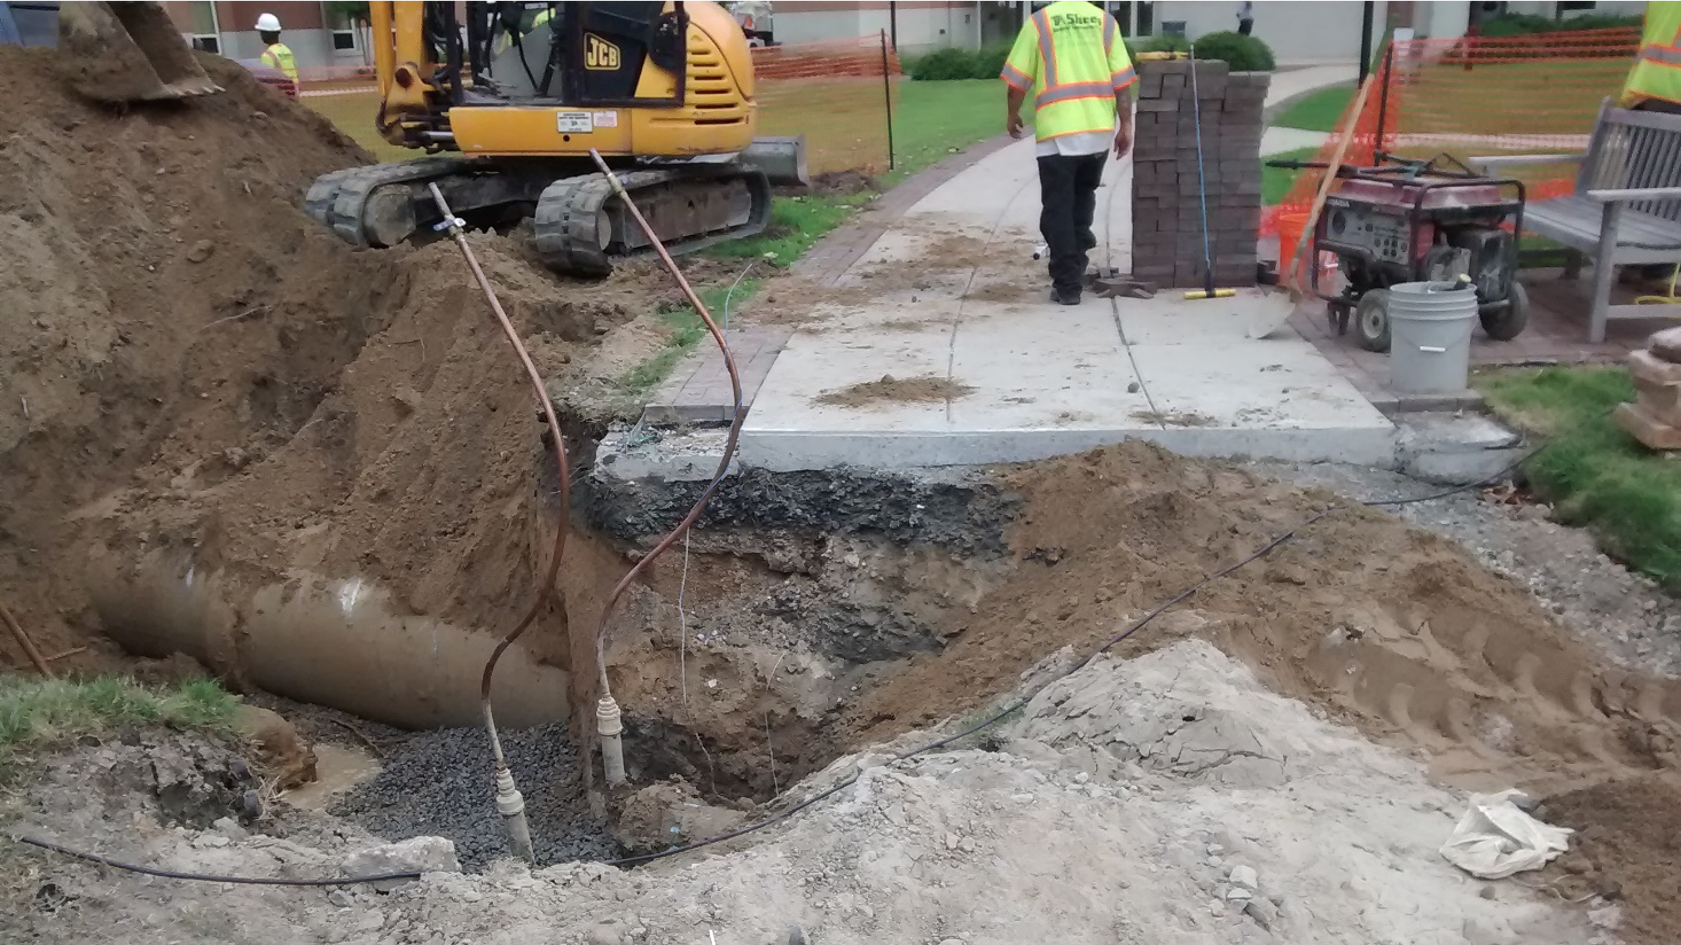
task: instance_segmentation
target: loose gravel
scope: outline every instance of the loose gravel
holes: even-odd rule
[[[1589,532],[1550,521],[1550,509],[1543,505],[1513,506],[1488,501],[1475,491],[1390,510],[1410,523],[1459,541],[1488,567],[1524,585],[1584,640],[1598,647],[1623,666],[1671,677],[1681,677],[1681,603],[1643,575],[1630,571],[1598,550]],[[1442,488],[1387,470],[1351,466],[1254,463],[1254,471],[1300,485],[1327,488],[1361,500],[1403,498],[1438,493]]]
[[[383,770],[330,807],[328,811],[385,838],[400,839],[418,835],[436,835],[454,840],[463,869],[476,872],[509,852],[502,818],[495,808],[492,755],[484,730],[473,728],[413,733],[385,755]],[[542,863],[610,859],[618,852],[604,825],[592,817],[581,781],[579,755],[562,723],[501,733],[505,755],[522,794],[538,860]]]

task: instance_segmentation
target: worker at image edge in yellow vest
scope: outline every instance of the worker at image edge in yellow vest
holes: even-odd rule
[[[1681,0],[1661,0],[1646,4],[1645,21],[1641,45],[1634,64],[1627,78],[1619,103],[1622,107],[1681,112]]]
[[[499,56],[512,47],[513,42],[509,35],[506,31],[499,31],[492,50],[492,56]],[[522,35],[529,33],[548,23],[552,15],[553,10],[545,8],[536,15],[529,26],[522,30]],[[543,58],[546,62],[546,52]]]
[[[256,27],[265,48],[259,59],[263,64],[283,72],[295,85],[298,81],[298,71],[294,54],[289,48],[280,42],[281,23],[273,13],[263,13],[257,18]]]
[[[1093,229],[1097,193],[1107,152],[1112,148],[1118,159],[1129,151],[1133,126],[1129,88],[1137,78],[1115,19],[1098,6],[1079,0],[1059,0],[1034,13],[1019,33],[1001,75],[1007,86],[1007,131],[1016,138],[1025,136],[1020,107],[1032,96],[1042,208],[1040,226],[1048,250],[1053,302],[1068,305],[1079,303],[1089,252],[1097,243]]]

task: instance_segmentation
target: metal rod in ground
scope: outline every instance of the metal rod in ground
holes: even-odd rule
[[[633,565],[614,588],[601,611],[596,640],[597,672],[601,695],[598,705],[598,735],[602,738],[604,766],[611,784],[623,783],[622,755],[615,757],[608,754],[610,747],[619,747],[619,710],[612,697],[606,667],[606,653],[610,621],[616,604],[640,573],[688,532],[698,520],[724,478],[733,459],[745,415],[740,377],[735,361],[722,330],[611,168],[597,150],[592,148],[590,155],[620,201],[633,218],[706,326],[722,354],[732,386],[734,417],[715,476],[703,490],[693,507],[678,525]]]
[[[493,751],[496,804],[508,830],[512,852],[528,862],[535,862],[534,848],[525,815],[523,799],[506,763],[495,723],[491,700],[494,670],[502,654],[535,620],[550,600],[564,551],[569,502],[569,476],[563,436],[554,407],[542,378],[465,237],[464,222],[454,215],[437,184],[432,182],[428,187],[443,220],[439,227],[447,231],[461,250],[495,317],[512,346],[536,395],[549,429],[557,459],[561,512],[550,562],[536,602],[517,626],[500,640],[487,661],[481,680],[481,705],[486,730]]]
[[[881,42],[881,60],[883,75],[883,84],[885,104],[887,138],[889,165],[890,170],[895,168],[893,121],[892,80],[889,68],[888,51],[888,38],[886,32],[882,31],[880,36]],[[896,37],[894,41],[896,50]]]

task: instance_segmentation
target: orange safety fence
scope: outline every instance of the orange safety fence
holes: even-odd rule
[[[1361,114],[1353,115],[1353,99],[1314,160],[1328,162],[1344,129],[1354,128],[1344,163],[1356,166],[1374,165],[1377,150],[1414,159],[1445,153],[1462,161],[1485,156],[1573,153],[1584,151],[1603,100],[1618,95],[1638,48],[1639,32],[1631,27],[1493,39],[1474,37],[1445,40],[1415,40],[1392,43],[1372,79],[1373,85]],[[1530,200],[1570,193],[1577,167],[1567,163],[1501,168],[1499,174],[1524,180]],[[1298,218],[1308,212],[1323,176],[1321,171],[1302,171],[1283,200],[1263,216],[1262,233],[1277,233],[1280,216]]]
[[[892,163],[889,110],[896,107],[902,69],[895,51],[882,35],[874,34],[853,39],[756,48],[752,51],[756,80],[757,134],[763,136],[805,135],[809,169],[812,174],[853,170],[873,173],[886,170]],[[300,68],[299,85],[300,99],[381,160],[400,160],[420,153],[385,141],[373,127],[380,99],[371,66]]]

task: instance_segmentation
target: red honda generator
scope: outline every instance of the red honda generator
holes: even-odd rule
[[[1341,291],[1329,292],[1320,284],[1320,266],[1309,266],[1311,291],[1328,303],[1327,319],[1338,334],[1346,334],[1352,317],[1357,342],[1369,351],[1386,352],[1390,345],[1388,306],[1389,287],[1406,282],[1453,281],[1466,276],[1477,289],[1480,323],[1489,338],[1505,341],[1517,337],[1528,323],[1529,305],[1526,292],[1518,280],[1518,235],[1521,231],[1526,189],[1520,180],[1479,176],[1446,154],[1427,160],[1404,159],[1379,152],[1375,167],[1340,167],[1314,231],[1313,252],[1335,254],[1340,274]],[[1271,166],[1325,169],[1325,163],[1280,161]]]

